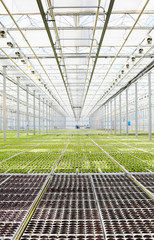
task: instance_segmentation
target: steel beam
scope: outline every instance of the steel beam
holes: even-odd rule
[[[6,68],[8,67],[4,66],[3,67],[3,140],[6,141],[6,136],[7,122],[7,113],[6,98]]]
[[[137,83],[136,81],[135,86],[135,124],[136,138],[138,137],[138,94],[137,91],[138,93]]]
[[[89,56],[85,53],[81,53],[77,54],[76,53],[70,54],[64,53],[66,54],[63,54],[66,60],[67,59],[79,59],[77,58],[87,59],[88,57]],[[107,54],[99,55],[97,58],[100,59],[108,59],[115,58],[115,55],[110,53],[111,54]],[[38,55],[39,59],[55,59],[55,56],[49,55]],[[120,59],[122,58],[127,59],[131,56],[129,54],[127,55],[121,54],[116,57]],[[146,59],[150,59],[154,58],[154,56],[151,52],[151,54],[149,54],[143,57]],[[35,57],[31,55],[27,55],[27,59],[32,60],[30,59],[35,59]],[[19,57],[19,58],[15,56],[11,56],[11,59],[14,59],[16,60],[23,59]],[[1,60],[9,59],[9,57],[3,56],[1,56],[0,59]],[[135,55],[136,60],[137,59],[142,57],[139,55]],[[95,60],[96,56],[94,55],[96,54],[92,55],[91,56],[92,60],[94,58]],[[61,59],[60,55],[58,58],[61,60]],[[73,46],[69,46],[73,48],[75,47]],[[88,45],[87,47],[89,47]]]
[[[102,34],[101,35],[100,40],[97,51],[93,67],[90,77],[90,78],[86,92],[84,97],[82,106],[80,114],[79,118],[81,116],[82,110],[83,110],[86,99],[89,89],[92,79],[96,65],[98,59],[98,55],[99,55],[102,44],[106,31],[110,17],[114,3],[114,0],[110,0],[110,2],[106,17],[105,22],[103,28]]]
[[[77,15],[79,16],[96,15],[96,11],[92,10],[90,11],[70,11],[66,12],[58,11],[53,14],[56,16],[68,16]],[[131,15],[135,14],[135,15],[140,13],[140,11],[138,10],[114,10],[113,9],[112,14],[125,15],[123,14]],[[29,16],[40,15],[40,12],[16,12],[11,14],[14,16],[23,15]],[[147,15],[152,14],[150,15],[154,14],[154,10],[152,9],[148,10],[146,10],[142,13],[145,14],[149,14]],[[6,13],[0,13],[0,16],[5,16],[8,14]],[[99,15],[101,16],[103,15],[104,17],[104,11],[102,12],[100,12]]]
[[[149,107],[148,105],[149,110],[148,115],[148,119],[149,125],[148,123],[149,127],[149,139],[151,142],[152,138],[152,106],[151,91],[151,72],[149,72],[148,75],[148,91],[149,99],[148,97],[149,103],[148,102]]]
[[[41,15],[42,19],[44,23],[45,28],[50,42],[51,44],[52,49],[54,54],[55,59],[57,63],[59,71],[63,81],[66,92],[69,100],[72,111],[73,111],[74,117],[76,117],[75,112],[72,106],[71,100],[69,95],[67,87],[62,71],[60,64],[59,59],[56,52],[53,40],[51,34],[48,24],[47,20],[46,19],[46,13],[44,11],[43,6],[41,0],[37,0],[37,2]]]
[[[93,26],[67,26],[63,27],[57,27],[57,30],[66,30],[68,31],[71,30],[69,31],[73,30],[71,31],[78,30],[93,30]],[[131,28],[131,26],[122,26],[118,25],[120,26],[108,26],[108,30],[130,30]],[[46,29],[43,27],[22,27],[24,28],[19,28],[23,31],[42,31]],[[147,30],[147,31],[151,29],[151,27],[147,26],[137,26],[133,29],[138,30]],[[7,30],[11,32],[12,31],[18,31],[18,28],[7,28]],[[97,25],[96,30],[102,30],[102,26],[98,26]],[[55,30],[55,28],[53,27],[49,27],[50,30]],[[55,13],[54,14],[55,16]]]
[[[20,136],[20,104],[19,89],[19,81],[20,77],[17,77],[17,138],[21,137]]]

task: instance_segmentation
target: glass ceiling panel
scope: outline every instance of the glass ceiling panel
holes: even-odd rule
[[[102,42],[100,42],[103,31],[110,0],[100,1],[90,0],[68,0],[64,1],[60,0],[38,0],[42,5],[45,15],[43,15],[38,6],[37,1],[25,0],[3,0],[0,4],[0,30],[4,30],[6,36],[0,39],[0,71],[3,72],[3,65],[14,66],[11,70],[8,66],[7,73],[12,80],[16,82],[16,77],[20,75],[21,79],[21,85],[25,87],[27,83],[32,84],[32,88],[37,90],[37,93],[47,100],[54,102],[56,109],[66,116],[68,115],[76,118],[85,117],[94,112],[101,105],[148,65],[152,61],[154,56],[153,47],[153,41],[147,43],[147,38],[154,39],[154,1],[150,0],[140,17],[139,16],[147,0],[131,0],[127,1],[119,0],[114,1],[114,3],[107,27],[104,32],[104,37]],[[43,18],[47,24],[49,29],[44,25]],[[133,31],[131,29],[136,21]],[[10,41],[14,47],[9,46]],[[131,60],[134,56],[134,61]],[[99,45],[100,49],[98,54]]]

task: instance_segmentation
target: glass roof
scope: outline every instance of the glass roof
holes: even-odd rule
[[[154,39],[154,0],[131,0],[127,1],[119,0],[97,0],[33,0],[0,0],[0,30],[5,32],[4,37],[0,36],[0,73],[3,74],[3,66],[7,66],[7,76],[12,82],[16,83],[16,77],[20,76],[20,86],[26,90],[26,84],[30,86],[29,90],[32,94],[33,90],[36,90],[36,97],[40,96],[53,104],[57,110],[65,116],[74,117],[78,120],[83,117],[88,117],[112,96],[124,86],[143,69],[152,62],[154,56],[153,41],[148,42],[147,39]],[[10,92],[15,96],[14,84],[10,84]],[[0,89],[2,92],[2,82],[0,82]]]

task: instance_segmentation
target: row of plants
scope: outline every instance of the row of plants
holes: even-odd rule
[[[109,173],[116,172],[121,172],[121,171],[118,165],[113,162],[106,154],[93,152],[94,153],[86,152],[80,152],[72,153],[68,152],[64,154],[56,170],[56,172],[66,173],[73,172],[73,173],[77,172],[82,173],[80,172],[85,173],[90,172],[88,173],[95,172],[102,172],[106,173],[111,172]]]
[[[34,141],[34,148],[25,152],[15,156],[10,159],[4,161],[0,163],[0,172],[17,173],[47,173],[51,172],[62,151],[66,145],[68,138],[69,137],[65,138],[66,141],[62,140],[57,136],[56,135],[49,138],[47,135],[43,142],[41,138],[37,138],[37,141]],[[23,149],[22,144],[20,147],[19,145],[20,151],[12,152],[14,151],[7,153],[7,149],[3,149],[2,160],[14,155],[14,153],[17,153],[25,150],[25,144]],[[60,144],[56,144],[58,139],[59,139]],[[15,144],[11,149],[15,148]],[[37,143],[39,145],[35,146]]]
[[[13,143],[10,139],[5,145],[0,145],[0,172],[8,172],[15,173],[19,172],[24,173],[47,173],[51,172],[62,151],[65,147],[71,136],[71,140],[66,150],[66,151],[62,157],[58,166],[56,172],[68,173],[75,172],[83,173],[94,172],[102,172],[106,173],[111,172],[119,172],[121,171],[118,165],[99,148],[92,142],[88,135],[74,135],[68,134],[64,135],[57,133],[51,135],[35,136],[30,136],[29,143],[26,138],[15,140]],[[134,148],[131,144],[136,141],[129,139],[129,146],[123,144],[126,143],[125,138],[120,137],[120,142],[117,141],[119,138],[114,136],[112,140],[110,137],[99,135],[91,135],[90,137],[115,159],[117,161],[126,168],[129,172],[142,172],[153,171],[154,156],[150,151],[150,147],[148,153],[139,150]],[[27,151],[11,158],[11,159],[1,162],[5,159],[17,153],[27,150]],[[30,147],[34,147],[30,150],[28,150]]]
[[[143,146],[147,147],[146,142],[144,146],[144,144],[141,140],[131,139],[127,137],[121,137],[120,143],[116,140],[119,139],[119,135],[118,137],[113,137],[115,140],[113,145],[113,140],[110,138],[111,139],[110,146],[105,145],[104,143],[104,139],[96,138],[95,139],[96,143],[100,145],[104,151],[105,150],[107,152],[117,161],[129,171],[132,172],[145,172],[154,171],[154,156],[151,152],[151,148],[152,144],[150,143],[149,151],[148,152],[144,152],[144,150]],[[137,149],[137,145],[142,145],[142,148],[138,147]],[[133,142],[134,144],[135,142],[135,148],[134,146]]]

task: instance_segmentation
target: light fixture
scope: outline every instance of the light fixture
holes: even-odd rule
[[[23,59],[21,59],[21,62],[24,64],[26,64],[26,61]]]
[[[133,55],[131,58],[132,62],[136,61],[135,60],[135,57]]]
[[[127,62],[126,66],[127,70],[129,68],[129,64]]]
[[[152,43],[152,37],[150,35],[147,39],[147,43],[150,44]]]
[[[21,56],[20,53],[21,52],[15,52],[15,55],[19,57]]]
[[[143,52],[143,48],[140,48],[139,50],[139,54],[142,54]]]
[[[12,48],[14,47],[13,43],[11,42],[7,42],[7,45]]]
[[[1,30],[0,33],[0,38],[6,38],[6,32],[3,30]]]

